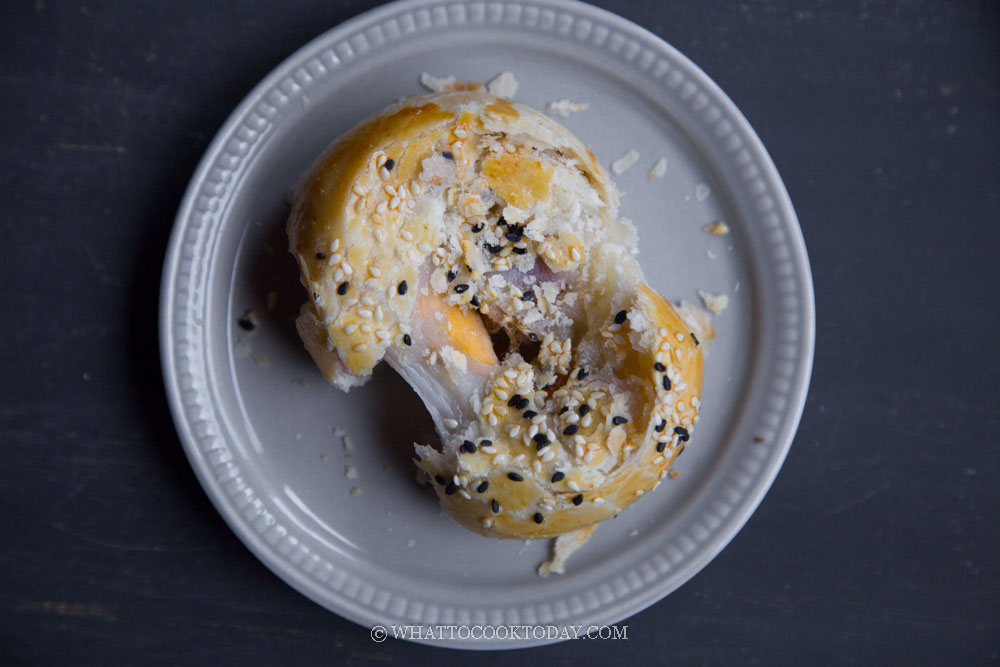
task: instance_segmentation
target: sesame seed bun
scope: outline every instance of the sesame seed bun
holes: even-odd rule
[[[669,302],[646,284],[637,260],[634,226],[618,216],[618,190],[591,152],[565,128],[534,110],[475,90],[446,92],[403,100],[339,138],[320,156],[297,190],[288,224],[290,246],[309,294],[298,321],[299,334],[324,375],[344,391],[363,383],[383,358],[415,388],[434,419],[442,442],[416,446],[417,459],[450,516],[482,535],[518,539],[555,536],[590,526],[619,512],[658,485],[686,444],[698,418],[702,371],[702,347],[713,334],[709,325],[681,317]]]

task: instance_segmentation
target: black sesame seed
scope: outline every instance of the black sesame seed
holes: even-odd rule
[[[254,330],[256,326],[248,310],[244,315],[237,320],[237,323],[241,329],[249,332]]]
[[[583,501],[583,494],[579,494],[572,498],[572,500],[573,504],[577,506],[581,505]]]
[[[317,259],[322,260],[326,258],[326,254],[322,252],[317,252],[316,255],[315,255]]]
[[[547,435],[543,433],[538,433],[532,438],[539,445],[539,449],[542,448],[550,443],[550,441]]]
[[[511,242],[515,243],[521,240],[523,233],[518,230],[514,230],[505,234],[505,238]]]
[[[470,305],[477,308],[480,306],[480,302],[477,296],[473,296],[470,300]]]
[[[349,282],[346,281],[337,286],[337,291],[338,295],[345,295],[349,288]]]
[[[576,433],[580,430],[577,424],[571,424],[564,429],[563,434],[568,436]]]
[[[514,254],[523,255],[527,253],[527,248],[515,247],[514,246],[513,251]]]
[[[664,441],[660,442],[657,443],[656,450],[657,452],[662,453],[665,449],[667,443]]]
[[[528,290],[522,294],[521,299],[524,301],[531,301],[535,300],[535,295],[533,290]]]
[[[496,225],[508,226],[507,222],[503,216],[500,216],[497,221]]]
[[[536,513],[533,515],[533,519],[536,524],[541,524],[544,520],[544,516],[540,513]]]
[[[585,416],[590,410],[590,405],[585,403],[579,406],[578,411],[580,416]]]
[[[475,444],[469,440],[465,440],[462,445],[460,449],[468,453],[475,453],[477,448]]]
[[[487,439],[483,439],[479,443],[481,447],[490,446],[493,444],[491,440]]]
[[[624,323],[627,316],[627,310],[620,310],[615,316],[614,320],[615,324],[620,325]]]
[[[444,477],[439,474],[434,476],[434,478],[436,482],[440,485],[445,485],[445,481]]]
[[[408,289],[408,285],[405,279],[399,283],[397,288],[398,294],[403,295],[407,293]]]
[[[447,282],[452,282],[457,276],[457,272],[453,270],[447,272]]]
[[[674,433],[678,434],[681,442],[689,440],[690,436],[688,431],[684,427],[678,426],[674,428]]]
[[[538,413],[536,411],[532,410],[528,410],[523,413],[523,418],[527,419],[531,419],[535,417]]]
[[[669,391],[671,388],[671,384],[670,380],[668,376],[664,375],[662,378],[662,385],[664,389]]]
[[[477,224],[473,226],[471,230],[473,234],[474,233],[478,233],[482,231],[484,227],[484,223],[477,223]]]
[[[551,482],[554,483],[561,481],[565,478],[565,473],[558,471],[553,474],[551,478]]]
[[[664,364],[660,362],[656,362],[654,365],[654,369],[659,372],[664,372],[667,370],[665,365]]]
[[[528,338],[533,341],[537,342],[539,339],[537,334],[533,332],[532,332],[528,334]]]
[[[507,476],[510,480],[517,482],[521,482],[523,481],[523,477],[519,474],[514,472],[510,472]]]
[[[500,509],[499,503],[496,499],[492,499],[491,502],[491,508],[494,514],[495,513],[499,513]]]
[[[582,380],[586,378],[589,374],[589,372],[582,368],[581,368],[577,374],[577,378],[578,380]]]
[[[452,482],[446,486],[444,490],[447,495],[453,495],[457,490],[457,486]]]
[[[694,333],[693,332],[689,332],[689,334],[695,345],[697,347],[700,343],[698,339]]]
[[[319,300],[319,293],[314,291],[312,294],[314,300]]]
[[[530,405],[530,400],[522,397],[515,406],[517,410],[522,410]]]
[[[515,394],[508,402],[508,407],[513,407],[519,403],[522,397],[520,394]]]
[[[403,339],[404,344],[408,346],[412,346],[412,340],[409,334],[404,334]]]
[[[564,406],[559,412],[558,414],[561,415],[568,411],[569,409],[569,407],[568,406]]]
[[[391,171],[395,165],[395,161],[394,160],[390,158],[384,163],[384,167],[389,171]]]
[[[627,423],[628,419],[622,416],[614,416],[611,422],[615,425],[622,425]]]
[[[484,481],[478,486],[477,486],[476,490],[478,493],[482,493],[486,491],[488,489],[489,483],[488,481]]]
[[[445,159],[450,160],[454,160],[454,157],[451,151],[444,151],[441,154]]]
[[[497,254],[501,252],[503,246],[487,244],[486,247],[489,252],[493,254]]]
[[[657,432],[661,432],[666,428],[667,424],[666,420],[662,420],[655,428],[654,430]]]
[[[455,285],[454,292],[460,294],[465,292],[469,289],[469,285],[464,283],[456,286]]]
[[[675,458],[680,456],[682,454],[686,447],[682,442],[676,452]]]

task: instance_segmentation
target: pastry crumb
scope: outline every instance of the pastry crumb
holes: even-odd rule
[[[319,459],[323,462],[327,462],[328,461],[328,457],[326,454],[322,454]]]
[[[360,487],[352,487],[350,494],[353,496],[359,496],[363,493]]]
[[[546,112],[552,115],[565,118],[574,113],[581,112],[589,109],[589,103],[573,101],[568,99],[562,99],[550,102],[546,106]]]
[[[237,323],[240,328],[248,333],[255,331],[258,325],[258,320],[256,312],[251,309],[247,309],[237,321]]]
[[[706,255],[708,259],[712,259],[712,260],[716,259],[716,255],[710,250],[706,250]]]
[[[500,98],[508,99],[514,96],[518,88],[518,82],[515,76],[510,71],[504,71],[495,77],[487,83],[487,92]]]
[[[565,564],[569,557],[587,541],[592,535],[598,524],[593,525],[560,535],[552,541],[552,556],[550,560],[544,562],[538,567],[537,574],[542,577],[547,577],[551,574],[563,574],[565,570]]]
[[[343,447],[345,451],[353,451],[353,442],[349,436],[345,432],[342,436],[342,441]]]
[[[419,77],[420,84],[432,92],[439,92],[449,90],[455,85],[456,81],[455,76],[436,77],[426,72],[422,72]]]
[[[677,470],[670,470],[669,475],[670,479],[675,479],[679,477],[681,473]]]
[[[723,294],[716,294],[702,290],[698,290],[699,295],[703,303],[709,310],[715,314],[721,313],[728,305],[729,300],[727,295]]]
[[[268,292],[266,300],[267,309],[270,311],[274,310],[276,306],[278,297],[278,293],[275,289]]]
[[[307,380],[303,378],[296,378],[294,381],[295,383],[304,389],[308,388],[309,384]]]
[[[358,476],[358,472],[354,467],[350,465],[345,467],[345,477],[348,479],[356,479]]]
[[[626,153],[612,163],[611,168],[616,175],[620,175],[632,167],[637,161],[640,155],[638,151],[634,149],[629,149]]]
[[[730,229],[726,223],[720,220],[705,227],[704,231],[711,235],[720,236],[727,235],[730,231]]]
[[[661,157],[653,166],[648,175],[650,180],[655,180],[663,177],[667,169],[667,160],[665,157]]]
[[[710,189],[707,185],[703,183],[698,183],[695,188],[695,196],[698,201],[703,201],[709,197],[711,193]]]

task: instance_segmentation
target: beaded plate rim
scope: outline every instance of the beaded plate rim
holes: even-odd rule
[[[324,33],[288,57],[243,100],[216,135],[191,180],[176,219],[163,269],[160,309],[161,362],[171,411],[186,453],[209,498],[239,538],[275,573],[309,598],[360,625],[514,623],[597,626],[614,623],[641,610],[675,590],[711,561],[742,527],[763,498],[784,461],[802,413],[811,373],[815,334],[815,306],[808,258],[796,215],[776,168],[746,119],[711,79],[673,47],[648,31],[610,12],[572,0],[547,0],[462,2],[453,0],[402,0],[372,9]],[[744,463],[744,475],[676,540],[633,571],[610,574],[598,589],[519,612],[482,605],[471,612],[466,606],[434,610],[347,573],[305,546],[293,527],[280,522],[280,512],[243,481],[229,448],[227,432],[208,389],[203,324],[212,243],[223,221],[224,205],[280,108],[304,93],[324,74],[363,55],[383,40],[462,25],[494,24],[573,36],[649,75],[655,84],[668,86],[696,112],[738,166],[767,240],[781,303],[777,359],[768,373],[770,393],[758,418],[758,430],[764,441]],[[558,639],[481,640],[441,638],[422,642],[442,646],[483,649],[514,648],[551,643]]]

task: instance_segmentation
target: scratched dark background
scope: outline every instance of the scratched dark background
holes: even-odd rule
[[[726,90],[755,127],[777,163],[799,213],[814,272],[818,310],[816,360],[811,392],[794,446],[770,494],[740,534],[703,572],[666,599],[627,620],[628,641],[577,641],[509,655],[446,651],[398,641],[373,644],[368,631],[325,611],[283,584],[246,550],[216,514],[185,460],[166,407],[156,346],[159,278],[166,241],[185,185],[215,131],[254,84],[300,45],[376,2],[276,2],[69,2],[9,0],[0,7],[0,129],[2,238],[0,336],[0,662],[58,664],[200,663],[497,664],[512,659],[551,664],[675,662],[679,664],[980,664],[1000,660],[1000,560],[998,475],[1000,175],[1000,5],[995,2],[938,1],[596,2],[650,29],[685,52]]]

